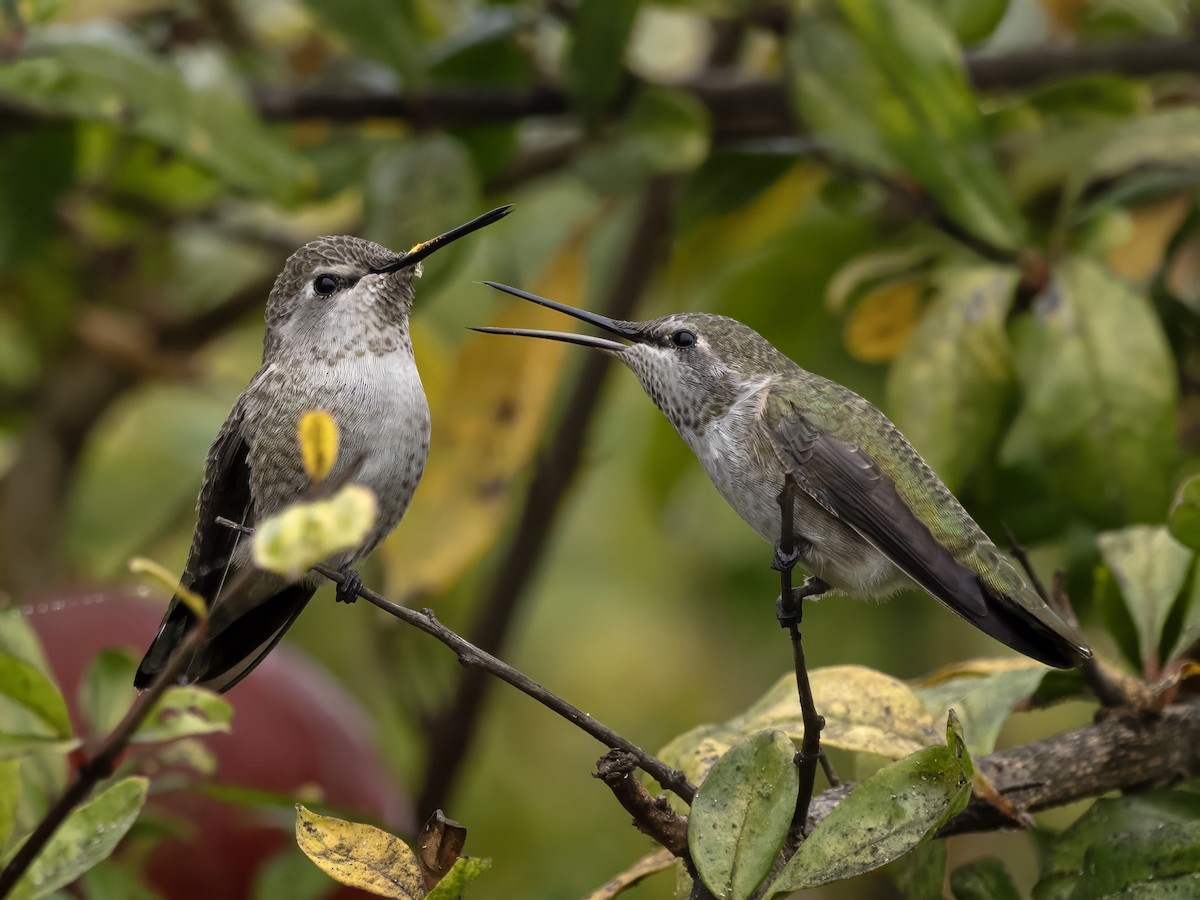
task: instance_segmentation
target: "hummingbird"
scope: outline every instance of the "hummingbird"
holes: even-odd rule
[[[795,554],[810,576],[801,591],[807,597],[833,590],[868,598],[884,598],[901,589],[916,585],[981,630],[1020,653],[1056,668],[1073,668],[1092,655],[1086,641],[1033,590],[885,414],[851,389],[800,367],[747,325],[729,317],[702,313],[674,314],[648,321],[622,321],[562,304],[503,284],[484,282],[488,286],[592,324],[614,338],[567,332],[488,327],[476,331],[562,341],[601,350],[624,363],[695,454],[725,501],[780,554],[781,514],[779,499],[789,474],[794,482]]]
[[[236,401],[208,452],[197,504],[197,521],[181,585],[205,599],[210,611],[205,642],[190,661],[181,680],[224,692],[248,675],[275,646],[314,594],[320,578],[311,574],[296,582],[254,568],[245,533],[217,522],[222,517],[252,529],[255,523],[306,497],[311,492],[298,441],[298,422],[305,412],[318,409],[329,413],[338,428],[341,451],[326,481],[332,484],[348,481],[369,487],[377,497],[378,518],[364,543],[330,562],[351,576],[338,590],[338,600],[352,602],[361,583],[349,567],[367,555],[401,521],[424,469],[430,438],[430,413],[412,350],[409,319],[422,260],[442,247],[507,215],[513,207],[504,205],[400,254],[355,236],[323,236],[304,245],[288,258],[267,299],[262,364]],[[193,613],[175,596],[134,677],[138,690],[149,685],[196,622]]]

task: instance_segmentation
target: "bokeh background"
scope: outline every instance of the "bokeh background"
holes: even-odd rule
[[[801,365],[848,385],[888,411],[996,540],[1012,529],[1044,575],[1063,568],[1079,615],[1102,653],[1114,650],[1092,590],[1097,530],[1163,518],[1174,485],[1200,461],[1200,45],[1197,4],[1168,0],[877,0],[870,2],[471,0],[5,0],[0,37],[0,581],[5,604],[70,615],[87,605],[89,633],[133,590],[125,561],[139,554],[182,568],[205,449],[260,358],[264,299],[286,255],[314,235],[351,232],[401,250],[503,202],[517,205],[512,216],[432,257],[418,286],[413,338],[435,425],[429,468],[406,519],[363,570],[365,583],[437,616],[647,749],[746,707],[790,666],[790,650],[775,622],[771,551],[727,507],[632,376],[577,348],[474,335],[467,325],[566,327],[558,318],[477,284],[499,279],[572,304],[639,319],[684,309],[719,312],[745,320]],[[377,796],[407,795],[418,817],[438,806],[470,828],[467,852],[495,860],[478,896],[579,897],[650,849],[590,770],[600,745],[508,688],[468,676],[446,649],[362,604],[342,608],[323,590],[288,637],[363,707],[378,757]],[[810,665],[858,662],[906,679],[1001,648],[921,595],[881,604],[823,599],[806,616]],[[286,859],[249,876],[258,897],[317,895],[330,884],[300,875],[311,865],[280,840]],[[997,851],[1031,883],[1033,846],[1021,835],[955,841],[953,859]],[[1089,709],[1070,705],[1012,721],[1001,743],[1031,739],[1086,720]],[[382,802],[358,815],[411,829],[404,802]],[[157,608],[112,640],[141,652]],[[283,760],[295,742],[266,738],[239,752]],[[889,882],[874,876],[840,896],[892,896]],[[671,876],[660,876],[632,896],[670,896]],[[280,835],[291,826],[287,804],[275,809]],[[271,805],[244,792],[221,802]]]

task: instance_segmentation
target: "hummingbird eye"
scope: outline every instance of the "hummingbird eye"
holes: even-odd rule
[[[338,286],[338,280],[335,276],[328,274],[320,274],[313,280],[313,287],[316,293],[323,296],[327,296],[335,292]]]
[[[694,333],[685,329],[675,332],[671,337],[671,341],[678,347],[689,347],[695,344],[696,340]]]

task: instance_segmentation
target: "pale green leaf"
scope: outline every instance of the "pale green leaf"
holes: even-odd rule
[[[1195,475],[1181,483],[1169,510],[1167,523],[1173,537],[1182,544],[1195,551],[1200,551],[1200,475]]]
[[[773,883],[769,891],[798,890],[845,879],[879,867],[907,853],[964,807],[970,798],[973,766],[957,735],[951,734],[950,746],[929,747],[887,766],[857,785],[812,832]]]
[[[233,709],[229,703],[210,690],[195,686],[177,686],[167,690],[131,739],[136,743],[149,743],[171,740],[181,737],[218,732],[229,732]]]
[[[313,813],[300,804],[296,804],[296,838],[301,850],[319,867],[339,883],[398,900],[418,900],[427,894],[418,860],[411,848],[397,837],[375,827]]]
[[[932,714],[940,718],[953,708],[962,724],[968,748],[974,756],[992,752],[1002,725],[1016,704],[1034,694],[1050,669],[1027,660],[1005,660],[981,660],[980,662],[955,665],[953,674],[937,674],[917,685],[915,691]]]
[[[1001,456],[1006,463],[1024,463],[1044,473],[1045,489],[1070,504],[1079,514],[1101,523],[1160,519],[1168,503],[1169,477],[1176,454],[1175,424],[1176,380],[1173,359],[1160,322],[1148,301],[1098,263],[1086,258],[1070,258],[1060,265],[1049,287],[1034,300],[1033,310],[1016,324],[1013,335],[1017,373],[1023,392],[1021,409]]]
[[[138,663],[129,651],[121,649],[103,649],[93,658],[79,687],[79,708],[86,718],[94,734],[105,735],[112,731],[131,707],[137,693],[132,684]]]
[[[136,819],[145,800],[149,780],[141,777],[129,777],[114,783],[90,801],[74,809],[48,842],[18,883],[11,896],[15,900],[35,900],[46,896],[73,882],[94,865],[109,856]]]
[[[1096,538],[1101,557],[1118,582],[1121,595],[1137,630],[1139,655],[1143,665],[1160,663],[1159,652],[1163,629],[1172,608],[1184,585],[1194,554],[1174,539],[1165,526],[1136,525],[1116,531],[1102,533]]]
[[[594,118],[602,112],[618,91],[625,68],[625,50],[641,0],[582,0],[574,7],[570,46],[565,65],[566,81],[576,104],[586,117]]]
[[[48,735],[15,733],[11,734],[0,734],[0,760],[15,759],[35,754],[50,753],[67,753],[79,746],[81,742],[78,738],[64,739]]]
[[[887,398],[897,424],[944,482],[953,490],[992,454],[1015,392],[1015,374],[1005,325],[1020,274],[1013,267],[954,267],[938,273],[934,281],[934,297],[889,373]]]
[[[455,862],[448,873],[437,883],[427,896],[427,900],[458,900],[466,895],[466,886],[477,878],[491,867],[491,860],[486,858],[460,857]]]
[[[253,540],[253,558],[257,567],[296,579],[313,565],[341,552],[361,545],[374,525],[377,514],[377,501],[371,489],[355,484],[347,484],[328,500],[296,504],[261,522],[256,529]]]
[[[750,896],[770,870],[788,832],[794,813],[799,783],[793,742],[780,731],[763,731],[737,743],[718,760],[700,787],[690,811],[688,833],[689,850],[701,879],[715,895],[739,900]]]

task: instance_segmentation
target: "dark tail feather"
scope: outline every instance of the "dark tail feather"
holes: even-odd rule
[[[303,610],[316,590],[301,583],[288,586],[233,621],[218,634],[203,645],[187,667],[184,680],[222,692],[227,691],[253,670],[276,645]],[[168,613],[159,632],[138,669],[134,681],[136,689],[144,689],[164,667],[171,653],[191,628],[194,618],[182,603]]]
[[[980,580],[979,584],[987,603],[987,615],[979,616],[968,610],[956,609],[957,612],[981,630],[1011,648],[1029,657],[1052,667],[1066,669],[1077,667],[1085,657],[1090,656],[1090,650],[1080,641],[1073,640],[1065,633],[1068,627],[1058,621],[1053,611],[1046,607],[1042,616],[1031,610],[1017,600],[999,593]]]

